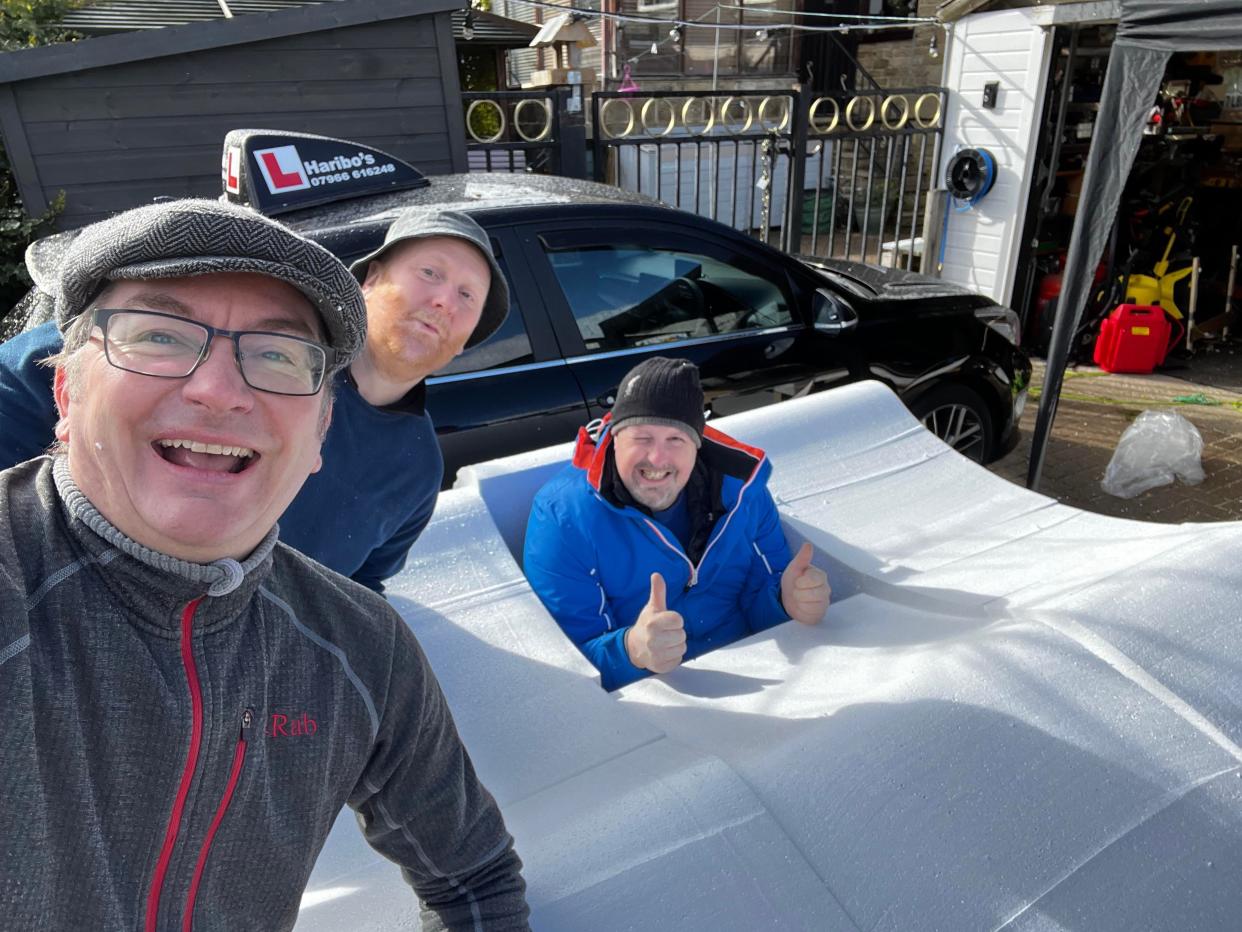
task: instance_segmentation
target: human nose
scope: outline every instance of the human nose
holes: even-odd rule
[[[237,358],[235,344],[231,338],[217,335],[210,342],[206,357],[185,381],[183,392],[185,399],[213,410],[248,410],[253,404],[254,392],[243,378]]]
[[[447,313],[452,313],[455,305],[454,301],[455,287],[452,283],[446,280],[439,280],[432,285],[431,304]]]
[[[648,452],[648,459],[652,465],[657,467],[667,462],[670,458],[669,451],[664,444],[654,442]]]

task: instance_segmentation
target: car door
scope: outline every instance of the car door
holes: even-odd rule
[[[445,483],[450,485],[459,467],[572,439],[580,425],[587,421],[587,409],[578,383],[570,372],[549,323],[544,303],[509,229],[488,229],[497,258],[510,286],[511,304],[509,315],[501,328],[484,342],[466,351],[441,371],[427,379],[427,408],[433,418],[445,461]]]
[[[721,417],[858,378],[860,366],[848,328],[826,340],[824,331],[810,326],[815,294],[789,272],[794,259],[693,225],[704,223],[690,214],[685,222],[661,219],[669,211],[651,211],[648,217],[524,227],[520,236],[529,267],[538,275],[548,314],[593,418],[602,416],[612,405],[622,376],[645,358],[660,355],[688,358],[699,366],[709,414]]]

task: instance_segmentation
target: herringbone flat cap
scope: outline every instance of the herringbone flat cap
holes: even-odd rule
[[[65,252],[59,268],[56,285],[56,320],[61,330],[86,309],[109,280],[143,280],[193,276],[223,272],[253,272],[283,280],[303,292],[322,317],[332,347],[337,351],[334,369],[346,365],[361,349],[365,340],[366,308],[358,283],[343,264],[328,250],[250,209],[214,200],[186,199],[149,205],[124,212],[83,229]]]

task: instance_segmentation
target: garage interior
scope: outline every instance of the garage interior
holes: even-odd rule
[[[1071,348],[1071,362],[1099,364],[1120,371],[1191,369],[1210,384],[1242,390],[1242,333],[1235,318],[1242,289],[1238,252],[1242,244],[1242,51],[1174,53],[1149,113],[1138,155],[1125,187],[1120,208]],[[1036,356],[1046,353],[1061,288],[1061,274],[1077,207],[1116,23],[1055,26],[1053,56],[1041,125],[1036,174],[1028,207],[1013,304],[1023,320],[1025,344]],[[1108,316],[1119,322],[1140,324],[1134,339],[1128,326],[1119,345]]]

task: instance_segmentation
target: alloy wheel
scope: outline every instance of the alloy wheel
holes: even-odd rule
[[[977,411],[965,404],[947,403],[934,408],[922,416],[922,423],[939,438],[958,452],[978,462],[982,462],[985,455],[985,428]]]

